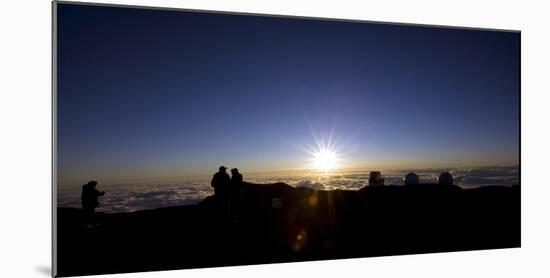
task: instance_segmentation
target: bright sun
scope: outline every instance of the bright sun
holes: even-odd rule
[[[320,148],[317,152],[313,153],[313,161],[312,165],[314,169],[321,172],[326,173],[330,172],[334,170],[338,167],[338,160],[337,156],[335,152],[329,149],[325,148]]]

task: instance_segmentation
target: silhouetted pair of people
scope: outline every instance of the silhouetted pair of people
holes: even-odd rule
[[[83,209],[85,213],[87,220],[87,225],[90,229],[97,225],[95,217],[95,210],[99,205],[98,197],[105,195],[105,191],[100,191],[96,189],[97,181],[91,181],[86,184],[82,186],[81,203]]]
[[[236,168],[231,169],[231,177],[226,173],[227,167],[221,165],[218,172],[214,174],[211,184],[215,191],[215,197],[216,201],[223,211],[231,218],[238,218],[242,203],[243,193],[243,189],[242,185],[243,181],[243,177]]]

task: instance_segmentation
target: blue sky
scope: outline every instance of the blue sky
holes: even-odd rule
[[[518,165],[519,158],[519,33],[280,18],[58,4],[58,81],[57,104],[58,177],[62,183],[79,184],[91,178],[103,180],[134,180],[211,173],[222,163],[248,171],[262,171],[305,168],[310,157],[302,148],[316,144],[311,131],[325,140],[332,131],[344,167],[409,168],[497,165]]]

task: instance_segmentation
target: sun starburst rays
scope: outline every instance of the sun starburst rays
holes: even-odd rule
[[[315,170],[321,173],[327,174],[337,169],[339,160],[336,151],[326,146],[321,146],[319,149],[312,153],[311,163],[311,167]]]
[[[329,174],[335,170],[339,169],[341,160],[342,160],[340,150],[339,152],[340,147],[335,143],[333,136],[333,130],[327,135],[329,136],[321,137],[317,136],[312,128],[311,130],[312,134],[315,141],[315,144],[306,148],[306,152],[310,155],[310,161],[309,168],[319,173],[324,174]]]

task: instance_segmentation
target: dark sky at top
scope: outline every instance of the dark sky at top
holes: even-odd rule
[[[213,172],[221,163],[251,171],[302,168],[310,158],[301,146],[315,145],[313,131],[319,140],[326,141],[331,130],[342,156],[342,164],[351,167],[388,167],[413,168],[519,164],[519,33],[346,22],[143,9],[59,4],[58,9],[57,70],[57,127],[59,172],[62,183],[74,183],[91,178],[118,179],[146,178]]]

